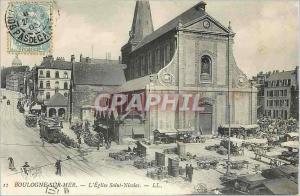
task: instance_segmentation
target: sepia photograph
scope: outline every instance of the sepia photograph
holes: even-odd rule
[[[67,0],[0,0],[0,7],[0,112],[0,195],[227,195],[298,195],[299,129],[299,0]]]

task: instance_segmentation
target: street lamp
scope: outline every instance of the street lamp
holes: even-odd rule
[[[229,56],[230,48],[230,31],[231,29],[230,22],[229,20],[229,25],[228,29],[229,29],[228,33],[227,44],[227,78],[227,86],[228,84],[227,93],[227,106],[228,124],[228,154],[227,167],[226,174],[229,175],[230,173],[230,146],[231,142],[230,140],[231,130],[231,126],[230,109],[230,58],[229,60],[230,54]]]
[[[253,100],[252,92],[253,94],[253,90],[254,80],[252,79],[249,80],[251,89],[250,97],[251,95],[250,100],[250,106],[251,108],[250,113],[251,111],[250,116],[250,124],[253,124],[253,102],[252,98]]]

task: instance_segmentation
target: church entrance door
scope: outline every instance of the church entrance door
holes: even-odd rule
[[[208,135],[212,134],[212,105],[206,103],[206,104],[203,105],[204,109],[205,107],[204,111],[199,112],[198,117],[199,118],[198,120],[199,130],[202,130],[202,134],[204,135]]]

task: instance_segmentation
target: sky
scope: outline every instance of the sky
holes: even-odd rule
[[[298,65],[299,61],[298,49],[299,39],[298,1],[294,0],[286,0],[284,1],[276,0],[206,0],[207,5],[206,12],[227,27],[230,20],[233,31],[236,33],[234,44],[234,54],[237,64],[246,75],[251,76],[256,75],[259,71],[280,70],[292,70]],[[54,57],[64,57],[69,61],[71,54],[75,54],[76,61],[81,53],[84,56],[92,56],[92,47],[93,49],[93,58],[105,58],[106,52],[110,52],[113,59],[117,59],[121,55],[120,48],[129,40],[129,32],[133,18],[135,4],[135,0],[57,0],[54,6],[54,18],[53,53]],[[199,0],[150,0],[150,4],[154,28],[156,29],[199,2]],[[0,10],[1,12],[0,33],[1,37],[1,66],[11,66],[11,63],[14,58],[14,54],[7,54],[7,31],[4,18],[7,5],[7,0],[1,0]],[[18,55],[24,65],[39,65],[42,59],[43,55]]]

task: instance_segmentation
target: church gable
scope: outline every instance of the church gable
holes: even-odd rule
[[[228,34],[229,30],[217,21],[208,15],[205,16],[200,18],[183,25],[184,29],[195,31],[209,32],[225,34]]]

